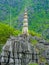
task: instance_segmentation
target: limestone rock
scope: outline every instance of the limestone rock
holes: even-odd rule
[[[40,39],[36,37],[34,37],[30,35],[29,36],[26,36],[26,35],[18,35],[17,37],[12,36],[7,40],[7,43],[3,47],[1,55],[2,55],[1,62],[3,58],[4,63],[6,61],[7,62],[8,61],[8,56],[10,61],[9,63],[11,65],[12,62],[12,65],[15,63],[15,64],[17,64],[17,65],[26,65],[29,64],[30,62],[36,62],[36,63],[39,63],[39,65],[40,65],[39,60],[40,58],[39,58],[39,53],[40,53],[41,56],[45,57],[46,60],[49,61],[49,60],[46,59],[49,57],[49,54],[47,55],[47,53],[49,53],[49,47],[46,46],[44,43],[45,43],[45,41],[43,41]],[[34,39],[38,41],[38,44],[35,45],[35,46],[31,44],[31,42],[30,39],[32,39],[32,40]],[[40,64],[43,64],[43,63],[45,64],[44,62]],[[10,55],[9,55],[9,52],[10,52]],[[3,56],[6,56],[6,57],[3,57]],[[5,65],[2,63],[2,65]],[[42,42],[41,44],[40,42]],[[39,41],[41,41],[39,42]],[[37,51],[37,50],[39,50]],[[42,51],[42,50],[44,50]],[[38,52],[39,51],[39,53]],[[17,58],[15,59],[15,58]],[[43,43],[44,42],[44,43]],[[43,43],[43,44],[42,43]],[[41,53],[40,52],[41,52]],[[10,57],[9,56],[10,56]],[[14,58],[13,57],[14,57]],[[48,62],[47,62],[48,63]]]

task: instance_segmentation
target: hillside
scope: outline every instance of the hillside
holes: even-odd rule
[[[17,29],[21,30],[22,29],[22,25],[24,12],[25,6],[27,8],[28,12],[28,16],[29,26],[29,30],[34,30],[34,31],[39,33],[42,34],[43,38],[48,39],[49,39],[49,0],[28,0],[30,1],[26,0],[0,0],[0,22],[8,24],[12,26]]]

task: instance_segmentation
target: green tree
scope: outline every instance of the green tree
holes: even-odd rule
[[[5,44],[7,40],[10,36],[11,35],[17,36],[20,32],[21,31],[16,30],[8,25],[6,24],[4,24],[0,23],[0,44]]]

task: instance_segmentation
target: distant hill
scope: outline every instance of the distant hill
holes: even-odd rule
[[[34,30],[34,31],[39,33],[43,35],[42,36],[46,39],[49,39],[49,0],[28,0],[30,1],[26,0],[0,0],[0,22],[8,24],[12,26],[17,29],[21,30],[22,29],[22,25],[24,12],[25,6],[27,8],[28,12],[28,16],[29,26],[29,30]]]

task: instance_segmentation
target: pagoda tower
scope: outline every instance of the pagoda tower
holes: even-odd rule
[[[27,13],[27,9],[25,9],[24,17],[23,24],[22,34],[24,34],[28,35],[28,18]]]

